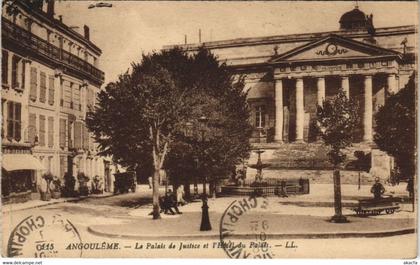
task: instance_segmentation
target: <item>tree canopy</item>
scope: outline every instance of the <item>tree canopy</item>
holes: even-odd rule
[[[342,150],[351,145],[353,141],[354,131],[359,122],[358,109],[358,105],[353,100],[348,99],[343,89],[340,89],[339,93],[331,99],[323,101],[323,106],[318,106],[317,113],[317,122],[319,133],[325,144],[331,147],[331,151],[328,154],[329,159],[332,164],[336,166],[345,161],[346,157]]]
[[[251,134],[251,126],[248,121],[249,113],[241,77],[235,81],[226,65],[218,62],[216,57],[207,50],[201,49],[191,56],[178,48],[144,55],[140,63],[132,63],[132,72],[120,75],[118,80],[109,84],[99,93],[97,106],[87,114],[87,126],[93,132],[103,155],[111,155],[116,162],[134,168],[152,169],[154,173],[154,204],[157,205],[155,186],[158,186],[160,176],[159,171],[163,167],[180,175],[191,166],[191,158],[199,159],[202,170],[209,174],[224,175],[233,166],[249,155],[249,138]],[[208,126],[199,129],[198,118],[204,115],[208,118]],[[187,124],[191,124],[195,133],[187,137],[185,130]],[[205,134],[205,142],[201,138],[201,134]],[[166,162],[167,154],[171,158]]]
[[[396,164],[401,174],[402,178],[408,179],[413,177],[415,173],[416,136],[416,88],[416,73],[413,73],[405,87],[395,94],[393,94],[386,100],[386,104],[379,109],[375,116],[376,124],[374,140],[380,149],[386,152],[390,155],[394,156]]]

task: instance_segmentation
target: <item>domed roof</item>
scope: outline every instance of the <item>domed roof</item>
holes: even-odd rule
[[[364,12],[360,11],[357,6],[354,9],[348,12],[344,13],[341,17],[339,22],[340,24],[340,29],[343,30],[355,30],[366,29],[367,23],[367,18]]]

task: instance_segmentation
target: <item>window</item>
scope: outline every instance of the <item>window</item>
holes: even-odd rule
[[[81,149],[82,147],[82,123],[80,122],[75,122],[74,129],[74,145],[76,149]]]
[[[30,113],[29,116],[28,137],[28,139],[30,143],[34,144],[36,140],[37,136],[36,116],[36,114]]]
[[[73,141],[74,135],[72,134],[74,125],[74,120],[69,120],[68,123],[68,132],[67,136],[68,144],[67,142],[68,148],[74,148]]]
[[[29,96],[32,101],[36,101],[37,97],[37,69],[35,67],[31,67],[30,82],[30,94]]]
[[[54,118],[52,117],[48,117],[48,147],[52,148],[54,145]]]
[[[72,84],[72,88],[73,102],[73,109],[77,110],[81,110],[81,86],[76,84]]]
[[[89,88],[88,87],[87,94],[87,106],[88,110],[89,110],[94,107],[94,96],[95,94],[93,89]]]
[[[48,96],[48,102],[50,105],[54,105],[54,96],[55,92],[54,83],[54,76],[52,75],[50,75],[49,78]]]
[[[53,157],[51,156],[49,156],[48,159],[48,172],[50,172],[51,174],[52,170],[52,161]]]
[[[65,156],[60,156],[60,176],[62,179],[67,171],[66,164],[67,166],[67,157]]]
[[[265,106],[257,106],[256,109],[256,114],[255,125],[257,128],[261,128],[265,127],[265,114],[266,116],[265,110]]]
[[[8,82],[8,61],[9,63],[8,56],[8,52],[4,50],[2,50],[2,82],[3,84],[7,84]]]
[[[45,117],[44,115],[40,115],[39,118],[39,145],[41,146],[45,146]]]
[[[60,82],[60,106],[63,107],[64,105],[64,85],[63,83],[65,82],[61,81]]]
[[[59,126],[59,142],[60,148],[63,148],[63,150],[66,146],[66,137],[67,125],[67,121],[64,119],[60,119]]]
[[[20,141],[21,139],[21,105],[20,103],[12,102],[8,102],[7,124],[7,138],[10,140],[15,139],[13,140]]]
[[[66,108],[72,108],[72,93],[71,89],[72,87],[72,83],[68,81],[64,81],[63,84],[63,107]]]
[[[15,89],[21,90],[23,88],[24,80],[24,66],[22,58],[19,57],[15,55],[12,58],[12,87]]]
[[[3,138],[5,137],[5,133],[6,125],[4,121],[7,120],[6,112],[5,107],[7,107],[6,100],[2,99],[1,102],[1,117],[3,122],[1,124],[1,138]]]
[[[40,102],[45,103],[46,101],[46,89],[47,91],[46,84],[46,74],[43,72],[41,72],[40,75]]]
[[[83,126],[83,149],[88,150],[89,148],[89,132],[87,128],[88,127]]]

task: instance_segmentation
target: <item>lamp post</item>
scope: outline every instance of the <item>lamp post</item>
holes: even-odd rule
[[[204,161],[199,161],[199,159],[195,157],[194,162],[196,163],[197,167],[201,169],[202,176],[203,180],[203,192],[201,197],[202,199],[202,216],[201,220],[200,231],[208,231],[212,229],[209,218],[209,214],[208,210],[209,208],[207,200],[206,183],[206,176],[203,171],[204,171]],[[201,116],[198,120],[199,126],[198,130],[201,134],[201,138],[198,142],[201,146],[202,157],[204,157],[205,139],[206,128],[208,120],[207,116]],[[193,135],[193,125],[190,121],[185,124],[185,136],[190,139]],[[196,176],[194,179],[194,192],[198,194]]]
[[[209,209],[207,197],[206,186],[206,175],[203,171],[204,167],[202,166],[201,168],[203,176],[203,184],[202,205],[202,216],[200,228],[200,231],[208,231],[212,229],[211,226],[209,218],[209,214],[208,209]],[[205,116],[201,116],[198,120],[200,124],[201,138],[203,156],[201,157],[204,157],[204,152],[206,125],[207,127],[208,118]],[[201,165],[204,165],[204,161],[201,161]]]

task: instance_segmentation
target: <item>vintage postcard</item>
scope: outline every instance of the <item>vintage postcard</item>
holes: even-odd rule
[[[3,0],[1,29],[2,61],[1,79],[2,119],[1,149],[2,256],[13,258],[201,258],[263,259],[302,258],[413,259],[417,257],[417,166],[418,2],[332,1],[234,1],[230,2],[178,1],[103,1]]]

